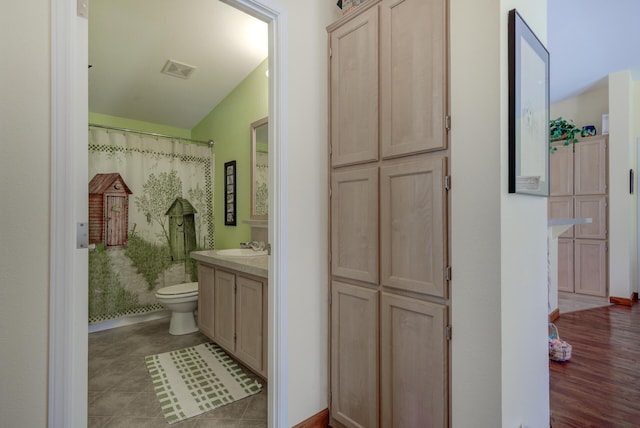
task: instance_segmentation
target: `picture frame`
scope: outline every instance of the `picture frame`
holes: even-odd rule
[[[508,22],[509,120],[509,136],[508,189],[509,193],[525,194],[545,197],[549,196],[549,77],[549,52],[515,9],[509,11]]]
[[[224,196],[225,216],[225,226],[236,226],[237,222],[236,221],[236,160],[224,163],[224,169],[225,173],[224,180],[224,186],[225,192]]]

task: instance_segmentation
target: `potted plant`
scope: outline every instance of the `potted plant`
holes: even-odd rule
[[[564,140],[564,145],[567,146],[571,143],[578,143],[577,135],[580,135],[581,129],[574,124],[573,120],[568,121],[559,116],[557,119],[553,119],[549,121],[550,142],[552,142]],[[558,149],[555,147],[550,147],[551,152],[554,152]]]

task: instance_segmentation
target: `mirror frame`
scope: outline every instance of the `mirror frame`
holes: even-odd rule
[[[263,125],[268,124],[268,116],[254,122],[250,124],[251,140],[251,180],[250,184],[251,192],[251,209],[250,218],[253,220],[266,220],[269,216],[266,214],[256,214],[256,192],[255,179],[257,175],[256,172],[256,151],[257,147],[256,136],[256,129]]]

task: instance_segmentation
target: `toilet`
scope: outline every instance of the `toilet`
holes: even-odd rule
[[[192,333],[198,330],[194,315],[198,300],[198,282],[191,282],[174,285],[158,289],[155,295],[159,303],[172,311],[170,323],[169,333],[173,335],[182,335]]]

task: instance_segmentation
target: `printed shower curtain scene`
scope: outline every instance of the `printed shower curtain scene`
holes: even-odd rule
[[[214,248],[213,186],[214,166],[212,149],[206,145],[119,131],[90,127],[89,134],[89,323],[96,323],[130,315],[162,310],[155,297],[156,290],[166,286],[197,280],[197,266],[189,257],[190,251]]]

